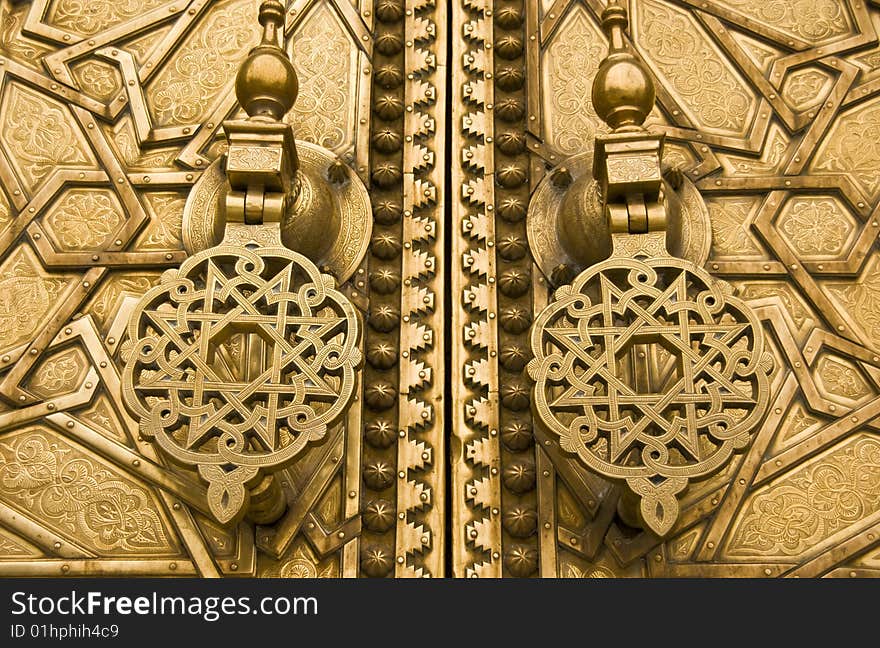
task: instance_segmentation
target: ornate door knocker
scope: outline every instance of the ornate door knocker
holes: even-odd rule
[[[275,521],[285,510],[284,496],[271,474],[292,461],[342,419],[352,402],[362,359],[360,318],[352,302],[335,287],[354,273],[369,243],[371,217],[368,193],[355,174],[325,149],[295,141],[291,127],[280,121],[296,99],[298,77],[278,42],[285,12],[280,2],[268,0],[259,9],[264,38],[239,69],[235,92],[249,119],[224,122],[229,151],[206,171],[192,189],[184,214],[184,241],[192,256],[141,299],[128,323],[123,382],[125,404],[140,421],[140,431],[174,461],[194,468],[207,483],[209,509],[221,523],[233,523],[246,514],[263,525]]]
[[[650,134],[642,127],[654,103],[654,85],[641,63],[625,48],[622,35],[627,23],[626,10],[613,4],[603,13],[603,26],[611,41],[610,54],[600,68],[593,86],[594,106],[613,131],[597,138],[593,169],[603,224],[593,226],[608,236],[611,255],[588,266],[569,284],[557,289],[550,305],[536,318],[530,338],[534,357],[527,369],[535,383],[533,404],[539,421],[559,442],[561,449],[576,456],[587,468],[608,479],[623,482],[627,488],[618,511],[630,526],[643,526],[662,536],[670,531],[678,517],[679,498],[689,483],[724,469],[735,452],[746,447],[768,407],[772,355],[766,352],[762,326],[749,306],[735,296],[730,285],[716,279],[691,259],[672,256],[666,246],[699,260],[699,244],[681,245],[683,237],[670,233],[670,222],[680,227],[682,217],[670,218],[671,202],[661,169],[664,137]],[[684,208],[699,212],[699,196],[686,187]],[[529,217],[547,220],[545,211]]]

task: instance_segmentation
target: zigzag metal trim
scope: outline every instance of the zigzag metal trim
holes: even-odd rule
[[[455,273],[453,287],[462,300],[454,318],[458,338],[455,366],[461,366],[462,375],[453,377],[453,384],[459,391],[454,399],[460,409],[454,433],[460,443],[460,455],[453,458],[454,520],[468,520],[453,542],[455,563],[465,571],[454,575],[472,577],[501,577],[501,526],[500,522],[501,488],[499,471],[500,451],[498,437],[497,293],[496,288],[495,228],[493,216],[494,192],[492,152],[493,122],[491,110],[495,95],[491,78],[494,60],[486,45],[491,45],[493,21],[489,0],[462,0],[456,11],[455,23],[463,37],[456,58],[465,83],[459,88],[456,107],[460,112],[460,127],[455,140],[455,149],[461,151],[460,165],[454,174],[460,186],[460,194],[452,209],[463,225],[454,241],[455,256],[460,260],[459,272]]]
[[[443,576],[443,543],[434,536],[442,537],[444,514],[442,501],[435,501],[442,490],[442,476],[432,468],[434,459],[444,454],[442,415],[432,404],[440,401],[443,385],[433,385],[433,367],[443,363],[442,343],[435,344],[434,329],[442,326],[442,296],[436,293],[440,266],[434,247],[441,238],[441,205],[439,198],[445,156],[444,133],[436,128],[436,109],[441,107],[445,81],[437,67],[438,51],[445,51],[444,17],[434,0],[421,0],[409,4],[406,17],[405,88],[404,206],[401,308],[402,322],[400,344],[401,350],[398,463],[396,554],[395,576],[400,577]]]

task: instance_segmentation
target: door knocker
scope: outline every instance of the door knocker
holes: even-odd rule
[[[270,0],[260,6],[263,41],[249,53],[236,78],[236,94],[249,119],[224,122],[229,151],[208,169],[192,189],[184,214],[184,240],[191,255],[178,269],[165,272],[160,283],[141,299],[128,322],[122,390],[127,407],[140,420],[140,432],[174,461],[196,469],[207,485],[209,510],[221,523],[233,523],[246,514],[261,525],[273,522],[284,512],[284,498],[271,473],[286,466],[342,419],[352,402],[362,361],[360,317],[351,301],[336,287],[355,271],[369,243],[371,218],[368,194],[356,175],[325,149],[295,141],[291,127],[280,121],[296,99],[298,77],[278,43],[285,17],[282,3]]]
[[[623,32],[627,24],[626,10],[612,3],[603,15],[603,27],[610,38],[610,53],[600,68],[593,86],[594,106],[613,131],[597,138],[593,170],[610,239],[610,257],[587,267],[569,284],[557,289],[550,304],[536,319],[531,334],[532,359],[527,371],[535,383],[533,401],[537,419],[558,441],[563,450],[576,456],[586,467],[605,478],[626,484],[620,515],[629,525],[646,527],[662,537],[673,528],[679,513],[678,499],[690,482],[716,473],[729,463],[734,453],[745,448],[768,407],[772,355],[766,352],[762,325],[750,307],[734,295],[731,286],[716,279],[691,259],[675,257],[668,250],[670,223],[668,201],[661,168],[664,137],[648,133],[642,126],[654,103],[654,87],[648,72],[624,45]]]

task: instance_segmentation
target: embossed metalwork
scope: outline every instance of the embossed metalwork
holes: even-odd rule
[[[334,274],[337,292],[354,305],[360,353],[374,358],[351,388],[352,407],[316,443],[307,445],[294,463],[250,487],[252,502],[280,494],[293,503],[276,523],[220,525],[213,519],[206,485],[193,470],[169,461],[122,406],[121,353],[129,317],[145,293],[162,290],[161,275],[223,239],[223,227],[210,217],[225,186],[226,120],[242,119],[233,88],[235,73],[259,38],[257,0],[198,0],[121,3],[39,0],[26,4],[3,1],[0,37],[0,167],[0,321],[1,442],[12,448],[19,433],[39,437],[49,450],[33,454],[33,470],[49,476],[54,457],[85,457],[96,466],[95,479],[120,482],[130,491],[107,489],[94,505],[108,514],[119,500],[118,519],[128,526],[131,509],[159,519],[166,545],[135,553],[121,544],[94,549],[88,526],[60,525],[41,507],[0,500],[0,571],[4,574],[204,575],[437,576],[444,574],[443,421],[442,394],[443,320],[441,192],[445,130],[442,55],[445,50],[445,8],[433,2],[298,0],[285,4],[284,42],[299,71],[299,101],[285,119],[294,129],[301,168],[299,210],[317,215],[338,214],[340,236],[323,235],[334,246],[314,276]],[[229,227],[227,244],[279,247],[278,222],[244,232],[244,223]],[[360,512],[379,499],[392,504],[392,524],[361,529]],[[364,477],[377,462],[408,476],[378,494]],[[220,358],[236,351],[240,334],[218,346]],[[398,148],[374,141],[374,132],[390,132]],[[384,348],[394,348],[397,362],[377,359]],[[208,195],[201,211],[188,196]],[[384,247],[388,239],[393,253],[364,254]],[[379,169],[393,162],[381,186]],[[41,481],[28,496],[40,498]],[[383,238],[371,235],[374,220]]]
[[[668,252],[691,260],[717,279],[725,280],[753,313],[775,367],[766,385],[767,413],[744,447],[719,474],[694,481],[681,501],[678,519],[664,537],[634,528],[633,503],[625,490],[588,472],[520,407],[520,371],[531,358],[518,331],[532,329],[557,288],[610,253],[610,235],[585,226],[580,248],[570,246],[570,224],[602,222],[600,193],[583,191],[591,173],[566,158],[592,147],[592,138],[605,132],[587,90],[608,44],[600,29],[604,0],[557,0],[542,2],[458,0],[453,23],[464,35],[455,56],[462,85],[452,105],[461,165],[453,169],[453,213],[461,229],[452,246],[462,261],[452,280],[463,307],[452,314],[458,336],[451,368],[466,379],[452,386],[460,419],[453,431],[463,450],[453,455],[454,569],[458,576],[874,576],[880,529],[873,513],[855,513],[870,488],[854,493],[841,459],[861,433],[869,435],[878,387],[872,374],[878,361],[875,332],[876,219],[874,111],[878,93],[876,9],[871,2],[660,0],[625,2],[634,21],[627,43],[648,68],[657,88],[657,106],[646,121],[651,131],[666,134],[664,177],[679,188],[676,172],[691,180],[709,211],[698,239],[706,243],[703,257],[670,239]],[[849,508],[828,506],[828,518],[815,517],[809,495],[789,492],[821,466],[820,476],[833,475]],[[513,492],[502,476],[535,465],[535,486]],[[513,273],[532,277],[526,293],[499,290],[503,279]],[[590,251],[586,244],[607,251],[574,268],[572,250]],[[785,553],[770,544],[803,535],[815,538]],[[748,528],[749,543],[769,547],[729,550]],[[542,205],[543,218],[526,218],[525,206]],[[513,167],[524,171],[525,184],[509,184]],[[508,520],[534,519],[530,534]],[[793,519],[811,520],[801,530]]]
[[[0,443],[5,462],[31,448],[41,480],[10,499],[0,484],[0,573],[12,575],[442,576],[448,543],[452,573],[460,577],[789,576],[866,577],[880,573],[880,522],[872,497],[872,440],[880,413],[877,232],[878,5],[871,0],[628,0],[633,25],[624,40],[656,81],[657,104],[645,123],[665,138],[663,175],[667,200],[706,205],[681,220],[694,228],[666,249],[724,281],[755,314],[773,361],[767,415],[726,468],[687,486],[675,524],[664,537],[629,526],[634,508],[626,486],[600,478],[572,457],[533,419],[528,367],[532,326],[557,289],[610,253],[610,232],[599,232],[604,256],[579,265],[559,240],[557,214],[573,208],[567,225],[603,222],[600,198],[576,201],[593,168],[562,161],[572,155],[592,158],[593,138],[606,132],[588,91],[608,44],[599,24],[606,0],[287,0],[283,42],[301,77],[297,103],[287,116],[307,178],[325,177],[333,188],[313,196],[315,207],[372,204],[352,222],[350,245],[323,269],[359,311],[364,362],[348,414],[273,480],[253,485],[255,497],[281,493],[295,503],[273,524],[221,525],[212,519],[205,481],[163,455],[122,405],[120,352],[135,303],[196,252],[186,201],[196,183],[223,191],[224,121],[244,118],[233,89],[235,72],[259,39],[257,0],[124,1],[0,0]],[[101,485],[91,502],[124,523],[93,535],[106,519],[84,521],[39,506],[54,467],[71,462]],[[275,223],[250,230],[232,224],[229,242],[278,247],[281,235]],[[134,553],[112,539],[127,537],[125,527],[165,541]],[[546,228],[526,214],[543,199]],[[207,246],[223,238],[202,220]],[[160,525],[133,522],[135,508]]]
[[[290,463],[311,443],[319,441],[345,413],[355,391],[355,371],[361,362],[359,322],[352,303],[335,289],[333,277],[321,274],[305,257],[281,248],[248,248],[226,245],[196,254],[144,296],[133,311],[127,333],[132,346],[124,349],[123,397],[140,419],[140,430],[177,461],[198,468],[200,476],[209,482],[208,501],[212,512],[224,524],[244,514],[249,496],[246,487],[257,483],[262,475]]]

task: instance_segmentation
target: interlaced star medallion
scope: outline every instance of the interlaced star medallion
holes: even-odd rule
[[[193,256],[142,298],[129,321],[123,389],[126,404],[140,420],[141,430],[175,460],[196,467],[207,482],[210,509],[221,522],[229,522],[244,512],[247,504],[247,486],[256,482],[262,471],[284,467],[312,441],[318,441],[346,412],[354,393],[356,369],[361,362],[358,318],[351,303],[334,288],[334,278],[322,274],[307,258],[285,249],[218,246]]]
[[[556,293],[554,302],[538,317],[532,331],[532,350],[535,356],[527,368],[535,384],[534,401],[539,420],[558,436],[563,449],[577,455],[588,467],[608,478],[626,480],[631,489],[642,496],[641,514],[647,524],[661,535],[670,529],[679,512],[675,495],[684,489],[689,480],[712,473],[729,460],[734,451],[744,447],[767,408],[771,355],[765,354],[762,327],[749,306],[723,291],[720,284],[691,262],[666,257],[655,259],[614,258],[591,268]]]

